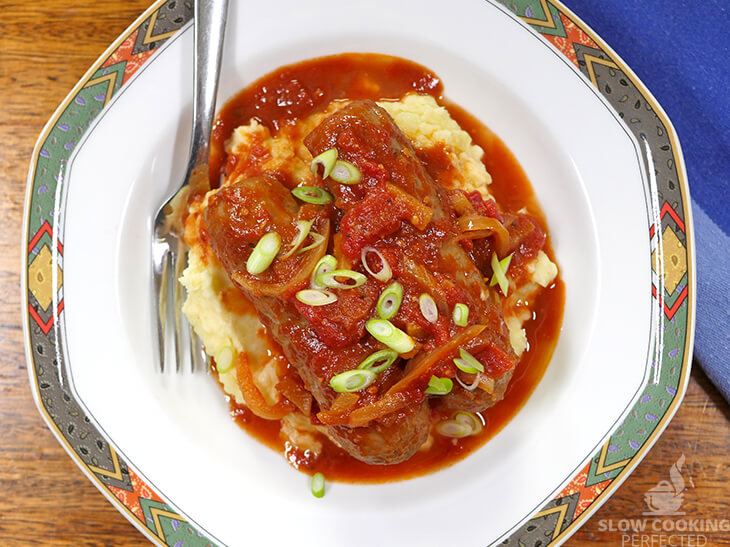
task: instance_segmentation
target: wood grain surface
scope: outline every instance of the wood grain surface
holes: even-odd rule
[[[148,0],[46,0],[38,2],[0,1],[0,190],[0,454],[0,546],[32,545],[118,546],[147,544],[142,535],[118,513],[75,466],[45,426],[33,402],[29,388],[21,326],[19,285],[21,222],[28,162],[36,139],[47,119],[89,66],[118,35],[148,6]],[[661,532],[648,531],[633,538],[618,529],[626,519],[640,519],[647,509],[643,494],[662,480],[669,480],[669,468],[683,454],[685,458],[684,477],[688,484],[682,508],[688,520],[730,519],[730,408],[696,365],[683,403],[669,427],[636,470],[605,505],[568,541],[567,545],[665,545],[689,545],[730,545],[730,530],[697,533]]]

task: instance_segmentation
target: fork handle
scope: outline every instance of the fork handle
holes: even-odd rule
[[[194,48],[195,52],[193,73],[194,83],[193,124],[190,149],[190,157],[185,180],[192,183],[191,176],[196,167],[205,167],[204,176],[193,178],[200,185],[200,179],[206,181],[209,187],[207,168],[209,160],[211,129],[215,111],[218,82],[221,63],[228,5],[228,0],[195,0],[194,13]]]

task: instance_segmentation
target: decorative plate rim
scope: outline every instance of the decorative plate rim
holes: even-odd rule
[[[607,95],[598,85],[597,65],[623,73],[663,126],[669,143],[681,201],[676,206],[666,201],[653,211],[655,217],[648,233],[658,260],[652,259],[652,304],[660,310],[662,326],[666,327],[681,310],[685,315],[684,330],[676,329],[683,353],[677,384],[671,400],[656,421],[655,427],[629,458],[617,462],[607,463],[611,439],[619,427],[608,432],[608,439],[587,465],[579,466],[568,485],[545,505],[526,517],[527,521],[514,526],[505,535],[507,544],[529,523],[535,521],[542,531],[554,526],[550,545],[560,544],[576,531],[615,491],[642,460],[671,420],[684,396],[690,375],[693,343],[696,282],[695,275],[694,237],[690,197],[683,155],[675,129],[662,107],[625,62],[587,25],[559,0],[520,0],[522,7],[511,6],[506,9],[525,23],[580,71],[609,103]],[[30,162],[24,204],[21,262],[21,300],[26,357],[33,398],[45,422],[74,462],[113,505],[152,542],[159,545],[172,545],[171,526],[176,533],[183,519],[136,475],[135,471],[119,457],[106,438],[112,470],[88,463],[66,438],[59,423],[51,416],[48,400],[44,404],[40,379],[42,369],[35,356],[31,332],[34,328],[47,337],[57,334],[63,309],[62,284],[58,277],[57,253],[64,251],[55,229],[55,219],[45,220],[31,238],[32,206],[39,162],[47,139],[69,106],[84,88],[101,82],[93,77],[126,43],[147,25],[143,43],[152,45],[148,51],[140,52],[140,63],[116,85],[116,76],[109,78],[104,104],[125,85],[133,73],[156,55],[165,41],[187,26],[189,20],[185,20],[175,29],[153,35],[158,12],[170,0],[156,0],[96,60],[57,108],[44,126],[34,147]],[[677,238],[672,221],[684,235],[685,242],[678,241],[684,252],[685,269],[670,296],[675,292],[686,274],[686,282],[671,306],[667,305],[663,281],[667,274],[662,241],[668,230]],[[51,306],[40,307],[51,311],[48,320],[43,320],[33,302],[38,303],[39,286],[28,286],[36,248],[45,235],[50,237],[52,258],[43,288],[51,292]],[[137,490],[146,492],[158,506],[153,509],[134,511],[125,496],[120,495],[109,482],[109,477],[123,479],[125,472]],[[585,46],[597,51],[597,55],[584,54],[585,72],[575,52],[574,36],[588,39],[595,47]],[[562,494],[572,488],[578,492],[572,517],[568,514],[570,503],[561,504]],[[607,477],[588,486],[588,476],[595,462],[596,475],[604,473]],[[645,138],[644,160],[653,168],[652,149]],[[60,361],[51,363],[58,374],[64,366]],[[567,36],[559,36],[553,32],[561,25]],[[535,17],[533,7],[542,9],[543,18]],[[557,515],[555,524],[547,523],[547,516]],[[650,384],[647,380],[639,390],[645,392]],[[209,543],[199,532],[196,537],[203,543]],[[497,0],[486,0],[504,8]],[[558,38],[567,40],[561,48]],[[639,140],[628,125],[629,133]],[[656,342],[652,337],[650,351]],[[580,507],[581,498],[586,506]]]

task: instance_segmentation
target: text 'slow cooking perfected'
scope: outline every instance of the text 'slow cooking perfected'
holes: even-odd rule
[[[404,59],[372,54],[344,54],[282,67],[243,90],[222,109],[215,125],[211,159],[211,178],[219,187],[191,198],[184,230],[191,256],[181,281],[189,293],[183,310],[203,342],[239,423],[261,441],[284,453],[290,464],[309,473],[322,472],[328,479],[377,483],[420,475],[457,461],[483,444],[517,412],[542,376],[552,354],[561,325],[564,293],[542,213],[522,169],[504,144],[481,123],[442,97],[443,85],[431,71]]]

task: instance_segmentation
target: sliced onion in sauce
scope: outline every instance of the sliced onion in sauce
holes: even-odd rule
[[[299,220],[296,223],[297,229],[297,233],[292,242],[289,250],[279,258],[285,259],[292,255],[302,244],[306,239],[310,232],[313,221]]]
[[[381,282],[385,282],[391,279],[392,275],[392,270],[389,264],[383,255],[378,250],[373,247],[368,246],[363,248],[361,252],[361,261],[365,270],[373,277]],[[375,272],[370,269],[367,259],[369,253],[375,253],[381,261],[379,272]]]
[[[419,298],[419,304],[420,310],[425,319],[431,323],[434,323],[438,318],[438,309],[436,304],[432,296],[426,293],[422,293]]]
[[[500,221],[494,218],[477,215],[467,215],[459,218],[459,226],[461,230],[460,238],[473,239],[480,239],[485,237],[494,236],[494,241],[496,249],[503,255],[509,248],[510,237],[508,231]]]
[[[468,391],[473,391],[479,386],[480,382],[480,378],[479,374],[475,374],[472,384],[468,384],[460,379],[458,370],[454,378],[461,386]]]
[[[312,238],[314,242],[302,248],[297,251],[297,255],[303,253],[318,247],[324,243],[326,238],[322,235],[317,233],[311,233]]]

